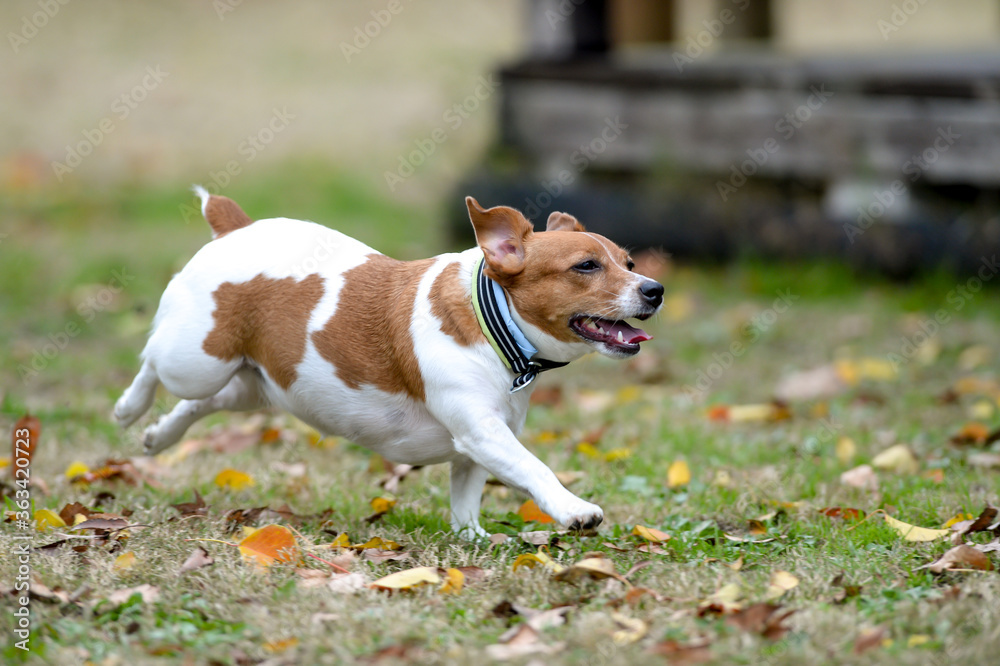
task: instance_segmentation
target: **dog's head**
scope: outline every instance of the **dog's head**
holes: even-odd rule
[[[519,211],[503,206],[484,209],[471,196],[466,201],[478,243],[486,258],[485,273],[506,290],[516,320],[544,358],[555,361],[567,361],[594,350],[612,357],[628,357],[639,352],[639,343],[651,339],[645,332],[626,323],[626,319],[647,319],[658,311],[662,303],[663,287],[658,282],[632,272],[633,262],[626,251],[603,236],[589,232],[571,215],[555,212],[549,216],[545,232],[534,233],[532,225]]]

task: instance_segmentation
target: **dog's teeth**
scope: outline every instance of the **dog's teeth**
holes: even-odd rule
[[[617,337],[617,341],[620,343],[624,343],[623,331],[618,331]]]

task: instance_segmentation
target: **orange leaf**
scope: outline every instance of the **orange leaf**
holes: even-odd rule
[[[831,507],[827,508],[819,509],[820,513],[831,518],[838,518],[846,520],[857,520],[864,517],[864,512],[854,508]]]
[[[287,527],[272,524],[255,531],[240,542],[239,547],[245,561],[254,563],[260,567],[265,568],[276,562],[293,562],[299,560],[299,551],[293,534]]]
[[[553,523],[554,519],[545,513],[538,507],[534,501],[529,499],[520,506],[517,512],[526,522]]]
[[[708,408],[707,415],[708,419],[712,421],[726,421],[729,417],[729,407],[726,405],[716,405]]]

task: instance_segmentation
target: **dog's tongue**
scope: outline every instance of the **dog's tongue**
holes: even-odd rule
[[[629,344],[636,344],[653,339],[643,330],[631,326],[623,321],[616,321],[602,320],[601,324],[605,331],[613,337],[617,337],[618,333],[621,332],[625,342]]]

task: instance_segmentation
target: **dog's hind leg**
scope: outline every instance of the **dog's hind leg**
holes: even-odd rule
[[[205,416],[221,410],[238,411],[247,411],[265,407],[270,403],[262,391],[261,380],[255,371],[248,368],[237,372],[226,385],[213,396],[202,399],[180,401],[170,413],[164,416],[155,424],[147,428],[144,435],[144,454],[155,455],[179,441],[190,426]]]
[[[473,541],[479,538],[488,538],[489,534],[479,525],[479,518],[481,499],[485,484],[489,474],[487,470],[463,455],[451,461],[451,496],[452,528],[463,539]]]
[[[159,379],[150,359],[145,359],[137,375],[131,384],[116,403],[113,414],[115,418],[123,428],[130,426],[150,408],[154,401],[156,389],[159,383]]]

